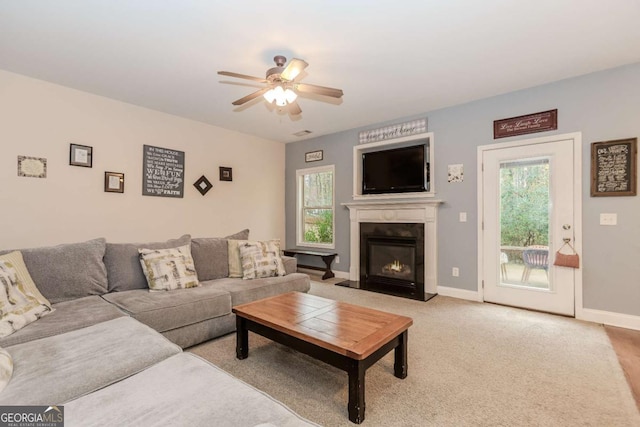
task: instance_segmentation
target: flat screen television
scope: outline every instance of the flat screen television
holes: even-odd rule
[[[363,182],[362,194],[380,194],[389,193],[422,192],[429,190],[428,174],[427,149],[426,144],[413,146],[363,153],[362,163]]]

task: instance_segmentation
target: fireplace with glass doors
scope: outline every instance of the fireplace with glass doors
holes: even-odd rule
[[[418,300],[425,301],[424,284],[424,224],[414,223],[360,223],[360,288]]]

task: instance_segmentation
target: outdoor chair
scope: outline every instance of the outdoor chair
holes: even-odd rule
[[[522,275],[521,282],[528,283],[531,270],[536,269],[543,269],[548,277],[549,255],[548,247],[536,246],[538,247],[531,246],[524,250],[522,254],[523,261],[525,266]]]

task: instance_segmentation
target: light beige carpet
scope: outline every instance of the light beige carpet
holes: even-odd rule
[[[393,376],[393,351],[368,370],[366,376],[366,409],[364,425],[375,426],[640,426],[640,415],[603,326],[562,317],[488,304],[477,303],[439,296],[425,303],[312,281],[312,294],[380,309],[412,317],[415,323],[409,330],[408,376],[404,381]],[[241,362],[235,358],[235,333],[189,349],[239,378],[278,399],[303,416],[324,426],[350,426],[347,416],[348,385],[346,373],[251,333],[249,357]]]

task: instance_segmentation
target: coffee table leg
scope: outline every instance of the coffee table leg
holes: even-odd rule
[[[365,415],[365,369],[359,361],[353,360],[350,365],[348,370],[349,382],[349,397],[348,408],[349,420],[354,423],[359,424],[364,421]]]
[[[236,355],[238,359],[242,360],[248,358],[248,330],[246,326],[246,319],[236,315],[236,334],[237,338],[236,345]]]
[[[404,331],[403,333],[399,335],[399,343],[395,350],[394,375],[399,378],[403,379],[407,377],[408,364],[407,361],[407,347],[408,331]]]

